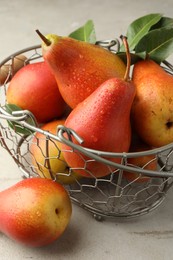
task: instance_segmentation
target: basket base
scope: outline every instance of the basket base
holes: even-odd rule
[[[118,176],[116,175],[113,179],[109,180],[109,175],[105,178],[101,179],[83,179],[76,181],[76,183],[69,185],[64,185],[68,191],[71,199],[73,203],[92,214],[97,221],[101,221],[107,218],[124,219],[138,217],[147,214],[152,211],[156,209],[162,203],[165,198],[170,184],[168,178],[151,178],[149,182],[138,184],[140,183],[130,183],[122,179],[117,186],[118,179],[117,181]],[[19,167],[22,173],[22,178],[39,177],[37,176],[31,176],[23,167]]]

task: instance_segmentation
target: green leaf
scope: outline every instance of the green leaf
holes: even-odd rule
[[[144,52],[135,53],[138,58],[138,59],[142,59],[145,60],[148,56],[147,52],[146,51],[142,51]]]
[[[92,20],[88,20],[84,25],[73,32],[69,34],[69,37],[73,38],[77,40],[83,41],[95,44],[96,40],[96,36],[95,31],[94,24]]]
[[[153,30],[165,27],[169,28],[173,28],[173,19],[169,17],[162,17],[159,21],[159,22],[152,26],[150,30],[150,31]]]
[[[173,53],[173,28],[168,28],[164,27],[164,28],[153,30],[143,37],[138,44],[135,49],[136,53],[138,53],[146,51],[149,57],[159,63],[166,59],[167,58]]]
[[[149,32],[150,28],[160,20],[162,16],[162,14],[156,13],[154,14],[149,14],[141,17],[133,21],[129,26],[127,30],[127,34],[126,35],[128,40],[129,48],[131,51],[135,49],[135,47],[142,38]],[[121,49],[121,51],[124,51],[124,47],[122,44]]]
[[[27,135],[29,135],[33,133],[33,131],[22,126],[14,121],[7,120],[9,127],[13,129],[16,133]],[[6,104],[5,107],[7,112],[12,115],[12,112],[17,111],[21,111],[23,110],[19,107],[13,104]],[[35,125],[30,117],[27,121],[27,123],[32,124],[30,125]]]

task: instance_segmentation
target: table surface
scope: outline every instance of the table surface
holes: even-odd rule
[[[60,239],[48,246],[41,248],[32,248],[21,245],[11,240],[0,232],[0,257],[2,260],[7,259],[57,259],[61,260],[70,258],[71,260],[108,259],[126,260],[135,259],[142,260],[147,259],[167,260],[172,259],[173,249],[173,191],[170,189],[165,200],[155,211],[144,216],[127,220],[120,219],[97,221],[87,212],[73,204],[73,214],[69,225],[67,229]],[[110,0],[105,1],[93,0],[84,1],[74,0],[54,0],[50,1],[46,0],[36,1],[15,0],[11,1],[0,0],[0,19],[1,29],[0,52],[0,61],[18,50],[41,43],[34,29],[40,29],[44,34],[51,33],[55,33],[61,35],[67,35],[72,31],[83,24],[89,19],[93,19],[98,39],[106,39],[113,38],[125,33],[129,23],[141,16],[150,13],[162,13],[166,16],[172,17],[173,9],[172,0],[160,1],[140,0],[136,1],[120,0],[122,1]],[[0,191],[21,180],[21,172],[8,153],[2,148],[0,148]]]

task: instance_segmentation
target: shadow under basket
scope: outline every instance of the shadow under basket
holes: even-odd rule
[[[85,148],[75,144],[71,140],[71,136],[80,141],[80,139],[74,131],[63,126],[57,126],[57,135],[54,135],[47,131],[42,131],[35,119],[33,114],[28,110],[15,111],[11,114],[6,109],[6,91],[8,87],[8,83],[13,76],[13,62],[15,57],[20,54],[24,54],[28,58],[26,62],[32,63],[43,60],[41,53],[41,47],[38,45],[17,52],[3,60],[0,65],[10,64],[9,72],[5,81],[1,87],[0,100],[0,141],[1,145],[9,154],[18,166],[24,178],[36,178],[41,176],[37,173],[46,168],[50,177],[56,181],[62,182],[64,175],[69,179],[73,173],[81,170],[81,167],[69,168],[64,172],[59,172],[52,174],[50,160],[62,160],[60,154],[65,152],[76,153],[83,158],[83,168],[90,176],[90,178],[86,177],[73,176],[73,181],[70,183],[62,183],[68,191],[72,201],[84,209],[92,213],[94,217],[98,220],[109,217],[114,218],[127,218],[139,216],[148,213],[159,206],[165,198],[173,183],[173,161],[172,157],[173,149],[173,144],[147,151],[131,153],[112,153],[93,150]],[[30,148],[33,143],[33,137],[36,132],[42,133],[46,146],[45,150],[48,151],[49,142],[57,148],[57,155],[53,158],[49,158],[48,154],[44,154],[45,159],[42,165],[35,158]],[[107,168],[109,172],[105,177],[96,177],[88,170],[88,166],[96,161]],[[141,168],[128,163],[128,159],[145,156],[151,155],[152,159],[145,165]],[[57,146],[57,141],[67,144],[71,149],[67,151],[60,151]],[[172,74],[172,67],[170,63],[164,62],[164,68],[168,73]],[[149,170],[148,165],[154,162],[156,163],[156,170]],[[116,163],[108,159],[116,157],[119,158],[121,163]],[[106,41],[103,46],[108,48],[112,47],[111,43]],[[39,143],[39,139],[35,144],[40,150]]]

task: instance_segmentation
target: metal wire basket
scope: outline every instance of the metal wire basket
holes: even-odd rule
[[[99,220],[105,217],[110,217],[114,218],[119,217],[133,217],[142,215],[147,213],[158,207],[162,202],[173,183],[173,163],[172,159],[173,147],[172,143],[163,147],[146,151],[131,153],[112,153],[93,150],[74,144],[71,140],[71,135],[80,142],[80,137],[72,129],[68,129],[61,125],[57,127],[57,136],[40,128],[34,116],[30,111],[23,110],[14,112],[11,115],[6,109],[6,92],[9,80],[13,77],[13,62],[15,57],[20,54],[24,54],[28,57],[27,61],[31,63],[43,60],[40,44],[17,52],[11,55],[2,61],[0,66],[9,63],[10,67],[8,75],[0,90],[0,142],[2,147],[7,150],[10,155],[18,166],[24,178],[39,177],[37,169],[38,165],[33,164],[33,155],[30,149],[34,134],[38,132],[43,134],[48,146],[50,142],[56,146],[57,141],[67,144],[71,148],[71,152],[80,154],[81,157],[85,156],[83,169],[87,171],[87,164],[92,161],[96,161],[108,167],[110,174],[105,177],[96,178],[91,174],[91,178],[78,178],[74,179],[73,183],[67,184],[63,184],[68,191],[72,201],[84,209],[92,213],[95,218]],[[134,158],[151,155],[152,159],[145,165],[141,167],[127,163],[129,158]],[[116,52],[112,47],[118,44],[116,40],[97,42],[104,48],[108,48],[111,52]],[[28,134],[21,134],[10,127],[9,122],[14,123],[19,127],[24,128],[28,130]],[[169,73],[173,73],[172,67],[169,63],[165,62],[164,67]],[[147,166],[154,161],[157,165],[157,170],[149,170]],[[121,163],[114,163],[108,159],[114,157],[121,158]],[[59,177],[65,174],[62,172],[57,172],[55,177],[51,177],[59,182]],[[60,151],[57,147],[57,155],[56,160],[60,160],[60,153],[66,151]],[[74,169],[70,168],[66,174],[69,178]],[[132,179],[126,178],[126,172],[131,172]],[[45,162],[50,162],[48,154],[45,157]],[[48,163],[45,166],[51,172],[50,164]],[[39,146],[39,139],[36,144]],[[63,134],[66,133],[68,137]]]

